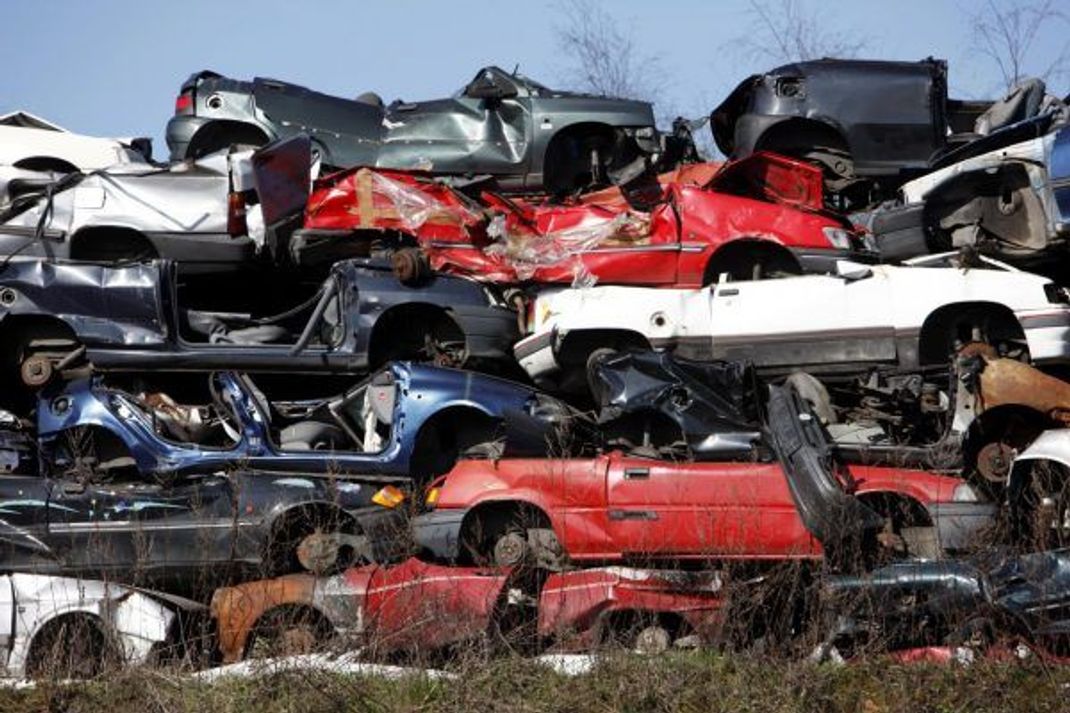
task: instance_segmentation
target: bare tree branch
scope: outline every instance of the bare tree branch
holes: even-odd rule
[[[621,26],[615,17],[605,10],[597,0],[563,0],[556,5],[562,21],[554,25],[557,47],[567,63],[562,79],[574,88],[597,94],[657,102],[666,76],[659,56],[640,52],[631,28]]]
[[[1051,62],[1044,65],[1038,65],[1031,60],[1037,52],[1038,38],[1047,35],[1061,38],[1070,24],[1070,17],[1052,0],[1039,0],[1032,2],[997,3],[993,0],[987,0],[981,10],[975,11],[970,20],[973,37],[978,52],[993,62],[1001,74],[1004,85],[1008,89],[1026,76],[1036,76],[1047,81],[1058,79],[1070,74],[1070,41],[1063,41]]]
[[[747,33],[736,38],[733,43],[753,60],[784,62],[802,61],[824,57],[850,58],[855,56],[868,45],[866,38],[858,37],[855,33],[831,28],[828,20],[821,16],[816,7],[801,0],[749,0],[748,14],[751,20]]]

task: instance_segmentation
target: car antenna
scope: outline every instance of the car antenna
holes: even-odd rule
[[[519,62],[515,64],[514,69],[512,72],[512,76],[516,78],[519,68]]]

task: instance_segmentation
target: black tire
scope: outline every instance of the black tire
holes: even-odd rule
[[[603,401],[604,395],[597,374],[597,368],[599,364],[619,353],[617,349],[605,347],[601,347],[596,349],[588,356],[585,367],[586,378],[588,387],[593,401],[596,406],[603,406]]]

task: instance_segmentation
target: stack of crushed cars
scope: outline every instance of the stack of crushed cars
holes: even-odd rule
[[[82,138],[23,111],[0,119],[0,589],[0,667],[13,676],[90,676],[116,664],[206,665],[335,646],[375,656],[445,655],[465,645],[551,650],[781,647],[825,660],[888,651],[904,660],[1033,655],[1056,661],[1070,654],[1070,383],[1070,293],[1060,281],[1070,214],[1070,137],[1065,106],[1031,81],[994,104],[947,100],[944,64],[818,60],[748,78],[709,119],[726,162],[700,162],[686,121],[659,133],[649,104],[552,90],[517,73],[486,67],[452,99],[385,104],[373,93],[346,100],[274,80],[239,81],[202,71],[182,85],[167,132],[171,161],[153,162],[147,141]],[[893,77],[902,102],[863,95]],[[874,125],[919,142],[874,139]]]

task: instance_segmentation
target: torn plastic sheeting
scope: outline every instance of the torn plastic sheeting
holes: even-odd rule
[[[407,232],[418,238],[455,240],[466,239],[481,232],[486,219],[483,212],[470,206],[468,200],[446,185],[398,171],[384,171],[363,168],[344,174],[336,174],[319,182],[308,203],[305,227],[313,229],[374,230],[395,230]]]
[[[484,250],[487,255],[504,258],[514,269],[518,278],[522,280],[531,279],[539,267],[558,264],[568,260],[572,261],[573,287],[593,286],[596,280],[581,259],[581,254],[613,242],[618,245],[637,245],[649,242],[649,216],[628,211],[611,215],[600,215],[591,210],[586,210],[577,224],[541,232],[519,229],[518,220],[502,215],[496,215],[487,228],[487,235],[496,241]],[[552,224],[554,216],[549,218]]]

